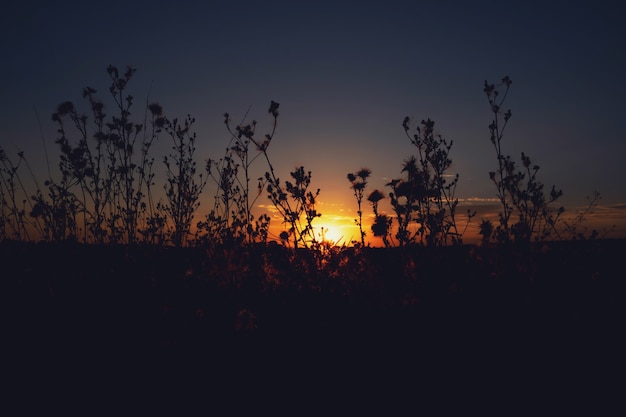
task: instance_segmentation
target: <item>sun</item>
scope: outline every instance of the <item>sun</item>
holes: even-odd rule
[[[314,225],[314,231],[316,238],[321,240],[321,241],[339,245],[347,244],[348,246],[351,242],[351,231],[347,230],[345,226],[340,225],[327,222],[328,223],[323,223],[319,223]]]

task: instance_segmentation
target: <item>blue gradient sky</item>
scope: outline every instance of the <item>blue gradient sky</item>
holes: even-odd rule
[[[401,126],[404,116],[433,119],[439,132],[454,143],[451,155],[454,162],[451,172],[460,174],[457,198],[482,200],[495,197],[495,189],[487,175],[497,164],[489,138],[490,111],[482,89],[484,80],[497,81],[506,74],[514,80],[506,106],[514,112],[505,137],[505,152],[517,157],[522,150],[541,166],[540,177],[547,186],[556,185],[564,190],[563,205],[572,210],[585,205],[585,197],[597,189],[603,197],[598,212],[605,222],[618,225],[618,234],[625,235],[626,179],[625,154],[626,30],[616,6],[601,2],[561,5],[542,2],[422,2],[418,1],[294,2],[161,2],[65,2],[15,1],[4,7],[0,24],[1,83],[0,144],[9,154],[19,147],[44,176],[43,137],[52,156],[56,132],[49,116],[60,102],[70,99],[79,104],[82,87],[90,85],[107,97],[107,64],[138,68],[131,89],[137,100],[137,115],[147,96],[162,104],[168,116],[183,118],[189,113],[196,118],[197,159],[220,158],[229,139],[221,115],[228,111],[236,122],[250,108],[250,119],[258,119],[260,132],[271,128],[267,110],[270,99],[281,103],[278,130],[269,153],[281,178],[287,178],[292,167],[303,165],[313,173],[313,186],[320,189],[320,212],[351,224],[357,209],[345,175],[365,166],[374,171],[368,188],[385,189],[384,183],[400,176],[401,162],[414,152]],[[261,175],[266,168],[260,159],[256,168]]]

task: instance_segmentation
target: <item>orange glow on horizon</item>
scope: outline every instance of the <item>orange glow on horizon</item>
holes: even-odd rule
[[[314,230],[316,238],[322,241],[341,246],[345,245],[352,246],[352,241],[357,239],[359,233],[356,226],[346,226],[338,222],[327,221],[323,221],[314,222]]]
[[[358,226],[355,221],[357,217],[356,213],[352,212],[348,212],[342,209],[329,213],[329,206],[326,211],[324,211],[321,216],[313,220],[312,224],[315,238],[319,242],[325,242],[339,246],[354,246],[355,243],[361,243],[360,231]],[[364,213],[362,220],[362,228],[365,233],[365,245],[372,247],[384,247],[384,243],[381,237],[374,236],[371,227],[374,221],[374,214]],[[480,221],[473,220],[465,231],[463,238],[464,243],[473,244],[479,243],[480,239],[480,235],[478,234]],[[285,230],[285,225],[275,214],[270,224],[270,235],[269,240],[273,240],[280,241],[279,234]],[[392,227],[390,240],[394,246],[396,244],[394,238],[396,230],[395,219]],[[466,219],[460,219],[458,224],[461,230],[465,227]],[[301,222],[304,224],[304,217]]]
[[[359,230],[352,218],[341,214],[337,215],[323,213],[321,217],[315,219],[312,223],[314,236],[316,240],[325,242],[340,246],[352,246],[352,241],[360,240]],[[282,231],[286,230],[284,223],[280,222],[274,217],[270,225],[270,240],[274,239],[279,241],[278,237]]]

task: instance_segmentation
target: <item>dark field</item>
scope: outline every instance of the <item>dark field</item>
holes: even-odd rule
[[[142,399],[153,406],[167,400],[173,392],[181,392],[211,404],[232,397],[229,407],[260,405],[252,397],[280,403],[295,398],[303,409],[293,409],[293,415],[334,399],[367,408],[385,393],[388,408],[397,403],[416,408],[434,392],[448,398],[441,407],[457,403],[491,405],[498,399],[509,405],[502,413],[545,401],[557,412],[567,405],[596,411],[623,396],[622,339],[624,331],[624,259],[626,243],[623,239],[551,243],[531,248],[491,248],[469,247],[353,250],[334,248],[321,255],[307,250],[296,254],[278,246],[242,250],[27,244],[4,243],[0,248],[2,266],[3,342],[11,397],[18,394],[26,403],[51,400],[55,404],[72,404],[76,398],[93,398],[92,404],[114,404],[124,398]]]

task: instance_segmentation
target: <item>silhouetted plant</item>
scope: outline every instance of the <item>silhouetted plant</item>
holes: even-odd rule
[[[369,194],[368,199],[372,205],[373,212],[375,217],[374,223],[371,225],[371,229],[374,236],[382,238],[385,247],[390,247],[389,234],[392,222],[392,219],[388,216],[384,214],[380,214],[378,210],[378,204],[384,197],[383,193],[377,189],[375,189]]]
[[[399,242],[399,246],[404,246],[418,241],[420,230],[410,230],[412,216],[417,207],[418,200],[426,197],[424,188],[420,182],[420,179],[416,177],[417,171],[416,159],[411,157],[404,162],[402,171],[407,173],[407,179],[393,179],[387,184],[392,190],[389,195],[397,223],[397,231],[395,236]]]
[[[361,244],[364,248],[365,244],[365,232],[362,226],[362,216],[363,214],[361,206],[362,201],[367,183],[367,179],[371,174],[371,170],[366,168],[362,168],[354,174],[352,173],[348,173],[347,176],[348,181],[350,181],[352,190],[357,201],[358,209],[357,211],[358,217],[355,221],[359,228],[361,240]]]
[[[25,201],[20,205],[17,195],[17,183],[19,164],[20,158],[16,164],[6,155],[4,149],[0,148],[0,212],[1,216],[0,221],[0,241],[11,239],[21,240],[28,236],[25,221]]]
[[[458,229],[456,219],[456,209],[458,205],[458,200],[455,196],[459,175],[450,176],[447,172],[451,165],[450,152],[454,141],[449,142],[434,130],[435,122],[429,119],[421,121],[420,126],[416,126],[414,135],[410,134],[410,118],[406,117],[403,122],[403,127],[408,138],[418,151],[417,158],[413,157],[406,161],[403,170],[407,175],[407,179],[391,185],[393,190],[392,205],[400,210],[400,243],[408,243],[418,236],[420,243],[432,246],[439,246],[449,244],[462,244],[462,237],[470,220],[475,214],[468,210],[466,227],[462,232]],[[417,235],[408,232],[408,226],[413,219],[418,224]],[[400,196],[405,198],[404,205],[399,202]]]
[[[61,152],[59,166],[61,175],[60,186],[56,184],[54,178],[49,178],[48,185],[50,189],[49,196],[54,206],[55,196],[54,188],[63,189],[69,178],[74,177],[81,190],[83,198],[83,233],[91,232],[94,242],[102,243],[107,237],[108,217],[106,210],[112,198],[111,189],[113,170],[106,168],[106,164],[113,159],[110,154],[112,150],[107,142],[104,110],[104,104],[94,97],[95,90],[88,87],[83,90],[83,97],[89,100],[95,126],[95,132],[92,136],[95,140],[95,150],[90,144],[91,135],[87,126],[87,116],[78,113],[72,102],[65,102],[58,106],[57,112],[52,115],[52,119],[56,122],[58,132],[61,136],[56,140]],[[74,148],[70,143],[65,122],[68,117],[79,135],[78,143]],[[39,195],[39,203],[43,209],[46,205],[45,201]],[[82,238],[87,241],[87,235]]]
[[[224,114],[224,121],[231,138],[224,157],[218,160],[208,160],[207,170],[217,186],[214,208],[207,217],[206,221],[199,223],[199,228],[204,230],[215,241],[228,242],[235,245],[243,243],[265,242],[267,238],[270,218],[265,213],[255,218],[253,211],[254,205],[265,188],[266,181],[262,176],[258,179],[256,188],[257,193],[252,195],[250,167],[259,156],[264,155],[267,162],[273,173],[273,169],[267,155],[267,150],[276,130],[278,113],[278,103],[271,101],[269,112],[273,117],[273,127],[271,133],[265,135],[263,140],[255,139],[255,132],[257,123],[254,119],[250,124],[241,123],[233,129],[230,124],[231,120],[228,113]]]
[[[190,131],[195,119],[188,115],[184,122],[180,124],[177,119],[164,121],[164,129],[173,141],[172,154],[164,157],[163,161],[167,171],[167,183],[164,187],[166,193],[167,203],[163,206],[164,210],[172,220],[174,229],[171,238],[174,245],[180,247],[186,242],[194,215],[200,204],[199,197],[207,182],[207,178],[200,173],[196,177],[196,163],[194,159],[196,132],[192,133]]]
[[[96,90],[90,87],[83,89],[83,96],[90,104],[94,128],[88,128],[88,116],[80,113],[70,101],[62,103],[51,117],[57,124],[60,136],[56,141],[61,151],[59,166],[62,178],[59,184],[52,183],[51,187],[59,191],[53,194],[61,196],[72,195],[80,202],[80,210],[83,216],[83,238],[86,242],[90,237],[96,242],[119,242],[136,243],[143,222],[150,221],[155,207],[151,200],[151,190],[154,175],[151,170],[155,159],[149,156],[150,149],[162,126],[162,109],[157,103],[147,106],[143,124],[133,123],[130,118],[134,97],[126,92],[128,84],[136,71],[129,66],[122,75],[112,64],[107,69],[111,82],[109,90],[115,106],[115,114],[107,118],[104,104],[95,97]],[[71,143],[66,124],[68,118],[78,135],[77,144]],[[145,131],[148,110],[151,114],[151,133]],[[80,199],[76,198],[73,189],[77,185]]]
[[[24,164],[29,172],[32,179],[39,189],[36,178],[34,176],[22,151],[17,152],[17,161],[15,162],[7,155],[2,147],[0,147],[0,241],[5,241],[10,239],[20,241],[31,241],[31,232],[43,234],[43,226],[37,217],[33,223],[27,215],[27,208],[32,213],[35,207],[23,182],[19,171],[22,164]]]
[[[311,179],[311,172],[305,173],[303,166],[290,173],[295,182],[287,181],[283,184],[277,176],[268,154],[268,149],[276,131],[279,103],[271,101],[268,112],[273,118],[272,131],[261,139],[256,138],[256,120],[249,124],[241,123],[233,129],[230,124],[230,115],[225,113],[225,124],[232,137],[223,159],[209,161],[209,173],[217,186],[217,191],[214,208],[208,216],[206,221],[199,223],[199,228],[206,230],[207,234],[221,241],[237,245],[244,242],[267,241],[270,218],[265,213],[255,220],[252,209],[259,196],[267,189],[269,199],[289,227],[287,240],[281,233],[281,240],[286,241],[293,239],[294,248],[301,244],[306,247],[315,241],[312,223],[314,218],[320,215],[315,209],[315,199],[320,190],[315,193],[308,190]],[[253,162],[261,155],[265,158],[269,170],[257,180],[256,195],[252,196],[250,184],[251,179],[249,170]]]
[[[44,184],[48,191],[47,198],[44,194],[33,172],[26,159],[23,151],[17,151],[18,161],[14,162],[6,154],[4,149],[0,148],[0,219],[0,240],[14,239],[20,241],[32,241],[32,235],[36,235],[38,239],[51,242],[57,242],[76,239],[78,232],[77,216],[81,209],[81,204],[72,193],[68,191],[71,184],[65,175],[58,184],[48,180]],[[34,194],[30,195],[19,172],[23,163],[30,176],[30,180],[35,186]]]
[[[493,223],[489,220],[483,219],[479,226],[479,234],[482,236],[481,241],[481,245],[485,247],[489,246],[493,240]]]
[[[532,164],[530,158],[521,152],[522,169],[518,169],[515,162],[509,155],[505,155],[502,146],[503,134],[512,114],[510,110],[502,113],[502,106],[507,96],[512,82],[507,75],[501,81],[499,85],[490,84],[485,80],[483,89],[488,99],[493,118],[489,126],[490,140],[495,149],[498,162],[497,170],[489,173],[490,179],[494,182],[501,207],[498,226],[493,231],[494,237],[498,243],[517,242],[529,242],[533,239],[538,240],[546,240],[555,230],[556,222],[564,211],[563,207],[553,210],[551,205],[562,196],[562,191],[552,187],[549,193],[544,193],[544,185],[536,178],[540,166]],[[517,214],[517,221],[513,222],[512,215]],[[502,88],[504,93],[500,94]]]
[[[231,207],[233,198],[233,194],[238,192],[238,189],[234,189],[238,170],[231,156],[228,153],[224,158],[220,159],[217,164],[211,159],[207,162],[207,169],[210,177],[214,180],[217,185],[217,189],[214,200],[214,207],[207,216],[205,221],[198,222],[197,227],[198,231],[203,234],[198,238],[206,243],[234,243],[235,237],[239,233],[235,230],[237,222],[230,222],[231,214]],[[217,169],[213,168],[217,165]]]
[[[84,212],[82,205],[73,193],[69,191],[68,180],[65,178],[58,183],[48,181],[44,182],[48,189],[47,198],[44,197],[42,192],[38,189],[36,194],[31,197],[35,203],[30,214],[33,218],[43,221],[43,239],[49,242],[59,242],[71,240],[76,240],[78,235],[78,212]]]
[[[389,195],[397,223],[396,237],[400,246],[415,243],[431,246],[441,246],[449,243],[462,245],[462,238],[471,219],[475,214],[468,210],[465,229],[461,231],[457,228],[456,211],[458,200],[455,196],[459,175],[455,174],[450,181],[447,172],[452,163],[449,156],[453,141],[449,142],[434,131],[434,121],[429,119],[421,121],[414,134],[410,134],[410,118],[406,117],[403,122],[403,127],[408,138],[418,151],[417,157],[413,156],[404,161],[402,171],[407,177],[392,180],[387,184],[392,190]],[[377,217],[375,225],[381,233],[385,219]]]
[[[591,240],[596,238],[599,236],[609,233],[611,229],[602,231],[602,233],[595,229],[587,230],[587,228],[583,225],[587,217],[592,214],[601,197],[600,192],[594,191],[591,196],[586,196],[587,204],[584,209],[577,211],[574,217],[570,219],[562,218],[559,225],[555,225],[554,229],[559,239],[584,240]]]
[[[270,172],[266,172],[265,177],[267,181],[267,185],[268,197],[283,218],[284,223],[289,225],[288,233],[293,240],[293,246],[297,249],[299,244],[306,248],[311,244],[316,242],[316,238],[314,233],[312,224],[314,219],[322,215],[315,210],[316,199],[321,189],[318,189],[314,192],[308,190],[311,182],[311,171],[306,172],[302,166],[297,168],[290,174],[295,182],[287,181],[282,185],[281,181]]]

